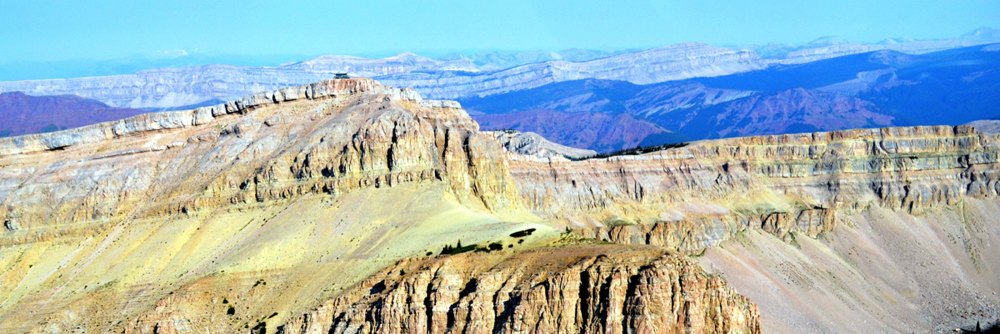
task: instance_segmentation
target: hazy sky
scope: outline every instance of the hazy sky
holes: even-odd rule
[[[0,13],[0,62],[119,58],[137,55],[200,53],[239,55],[313,55],[326,53],[380,56],[406,51],[438,53],[475,49],[500,49],[504,50],[586,48],[643,48],[696,40],[719,45],[742,45],[772,42],[799,44],[830,34],[854,41],[875,41],[890,37],[937,38],[957,36],[982,26],[1000,28],[1000,0],[882,1],[872,0],[718,1],[507,1],[416,1],[256,1],[252,0],[200,1],[160,1],[112,0],[72,1],[25,0],[5,2]]]

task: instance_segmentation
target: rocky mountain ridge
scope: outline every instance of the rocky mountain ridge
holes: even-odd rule
[[[732,275],[746,275],[745,270],[763,270],[755,275],[784,277],[787,281],[771,281],[763,287],[753,275],[733,283],[772,303],[764,306],[765,328],[783,331],[802,330],[817,331],[858,329],[858,323],[817,324],[827,317],[784,307],[772,299],[799,300],[795,295],[759,293],[780,286],[800,294],[818,284],[840,299],[816,296],[820,311],[826,306],[846,312],[843,317],[867,321],[863,327],[902,330],[922,328],[950,328],[957,317],[991,319],[1000,315],[1000,303],[987,293],[1000,283],[990,279],[1000,269],[991,264],[991,239],[1000,236],[1000,228],[987,218],[998,197],[998,137],[965,126],[889,128],[796,135],[750,137],[700,142],[652,153],[575,161],[510,153],[510,171],[527,206],[551,222],[561,222],[572,231],[565,234],[599,242],[650,246],[670,252],[708,257],[699,261],[703,266]],[[549,319],[580,319],[580,301],[542,307],[531,301],[561,299],[548,293],[548,299],[517,297],[525,288],[508,293],[482,281],[493,282],[506,274],[501,269],[485,278],[468,279],[469,268],[456,272],[436,264],[417,269],[411,264],[394,267],[353,289],[352,297],[331,301],[287,325],[292,332],[331,328],[336,332],[395,330],[427,326],[437,332],[441,323],[397,303],[411,299],[421,299],[424,281],[451,285],[428,287],[450,302],[434,310],[448,310],[448,328],[467,326],[465,321],[480,322],[482,312],[503,313],[496,302],[475,302],[480,289],[510,297],[513,302],[503,304],[525,310],[519,331],[577,332],[584,329]],[[861,239],[838,245],[838,240],[876,223],[902,229],[948,228],[948,256],[927,257],[942,267],[931,268],[904,254],[934,252],[940,241],[925,234],[897,233],[896,237],[917,239],[904,251],[884,245],[880,252],[937,279],[961,279],[964,283],[950,285],[922,279],[897,288],[842,288],[853,280],[882,286],[903,278],[878,272],[864,253],[856,254]],[[780,267],[788,262],[753,247],[736,254],[726,250],[737,245],[779,248],[782,256],[802,257],[797,252],[833,252],[833,258],[851,263],[829,264],[825,254],[820,264],[810,264],[807,257],[793,269]],[[865,299],[875,293],[893,294],[896,302],[884,303]],[[897,212],[907,223],[898,223],[888,215],[869,222],[872,213]],[[621,329],[600,327],[607,331],[628,331],[629,315],[624,313]],[[946,289],[940,293],[912,295],[912,289]],[[841,306],[837,300],[868,310],[857,313]],[[946,213],[955,208],[963,210],[961,222]],[[473,263],[495,263],[479,255]],[[950,262],[959,263],[965,269],[947,269]],[[549,310],[562,310],[563,315],[545,316]],[[897,304],[920,305],[902,311]],[[658,320],[676,319],[673,315],[654,316]],[[652,328],[675,327],[664,322]],[[564,314],[575,308],[576,317]],[[915,272],[909,266],[899,272]],[[407,276],[417,271],[422,278]]]
[[[552,61],[518,66],[492,72],[480,73],[463,61],[437,61],[409,54],[378,60],[339,56],[323,57],[304,62],[275,67],[242,67],[222,65],[212,65],[193,68],[147,70],[135,74],[101,77],[1,82],[0,91],[21,91],[34,95],[72,94],[99,100],[114,106],[126,106],[135,108],[183,106],[211,100],[224,100],[291,85],[298,85],[330,78],[336,72],[348,72],[357,76],[373,77],[394,86],[415,88],[424,95],[436,98],[452,98],[460,96],[491,94],[540,86],[547,83],[593,77],[648,82],[654,82],[733,73],[763,67],[751,53],[691,43],[618,55],[582,62]],[[641,70],[637,68],[655,68],[655,71]]]
[[[707,276],[691,262],[650,250],[621,250],[611,247],[582,246],[535,250],[511,256],[470,255],[423,261],[404,261],[369,279],[354,293],[330,302],[281,327],[287,333],[334,332],[339,333],[427,332],[440,333],[459,331],[469,333],[563,333],[596,332],[614,333],[643,332],[760,333],[757,307],[728,288],[720,278]],[[423,301],[423,307],[415,307],[412,301]]]
[[[0,91],[19,91],[34,95],[47,95],[70,94],[99,100],[113,106],[137,108],[166,108],[200,104],[207,101],[239,99],[244,96],[294,85],[302,85],[332,78],[335,72],[349,72],[356,76],[372,77],[412,71],[476,71],[474,67],[464,61],[439,61],[407,53],[382,59],[373,59],[345,56],[324,56],[306,61],[274,67],[251,67],[224,65],[210,65],[182,68],[168,68],[145,70],[134,74],[94,77],[40,80],[14,81],[0,83]]]
[[[812,236],[832,230],[837,223],[837,216],[852,214],[873,206],[916,213],[961,202],[965,198],[995,198],[1000,192],[1000,176],[996,173],[1000,152],[996,136],[977,133],[971,126],[888,128],[741,138],[697,142],[683,147],[635,156],[620,156],[579,161],[556,161],[516,155],[512,156],[511,171],[528,206],[578,226],[588,235],[623,243],[653,244],[677,251],[696,252],[715,245],[748,228],[759,228],[785,239],[792,232]],[[702,231],[692,235],[690,228]]]
[[[793,65],[775,65],[766,69],[735,74],[638,86],[629,82],[592,79],[555,83],[531,89],[482,97],[467,97],[459,100],[486,129],[511,129],[536,132],[556,142],[603,151],[703,139],[839,130],[844,129],[915,125],[959,125],[975,120],[996,118],[1000,100],[994,97],[1000,81],[992,69],[1000,63],[1000,55],[993,44],[912,55],[889,51],[870,52]],[[606,129],[629,128],[634,131],[601,131],[603,142],[594,142],[584,126],[590,120],[601,120]],[[552,115],[566,115],[560,121],[532,123],[533,119],[552,119]]]
[[[213,107],[141,116],[58,132],[0,139],[0,262],[9,270],[0,276],[0,331],[195,332],[272,331],[346,332],[412,329],[421,332],[443,332],[454,325],[480,332],[668,329],[668,333],[695,330],[726,332],[790,331],[800,325],[812,331],[845,331],[859,324],[876,331],[921,331],[1000,315],[995,266],[1000,227],[986,218],[996,211],[998,138],[967,127],[905,127],[703,141],[651,153],[580,160],[508,152],[455,102],[424,100],[414,90],[390,88],[368,79],[341,79],[263,93]],[[897,259],[901,270],[883,271],[872,259]],[[913,239],[903,244],[867,240],[889,234]],[[821,303],[808,307],[793,303],[804,296]],[[931,263],[906,255],[927,253]]]
[[[0,216],[5,226],[0,238],[0,261],[9,269],[0,278],[0,330],[14,332],[83,331],[114,332],[269,331],[332,298],[343,295],[362,280],[398,260],[434,252],[448,240],[500,240],[517,231],[534,230],[506,247],[531,248],[546,245],[555,235],[554,228],[523,211],[502,148],[492,135],[479,132],[476,124],[455,102],[424,100],[413,91],[390,88],[368,79],[343,79],[272,91],[216,106],[184,111],[148,114],[64,131],[0,139]],[[733,313],[717,314],[714,308],[686,306],[675,313],[680,321],[677,328],[759,328],[754,306],[687,262],[671,262],[649,275],[680,275],[703,286],[663,291],[656,296],[676,299],[687,293],[706,293],[703,300],[733,305]],[[630,290],[612,300],[581,300],[578,307],[592,307],[592,315],[618,312],[641,328],[646,310],[616,311],[614,304],[629,297],[638,308],[650,301]],[[540,268],[579,270],[574,261],[558,261]],[[598,266],[613,273],[626,263],[613,262]],[[498,318],[494,326],[520,326],[511,319]],[[655,280],[639,287],[653,289],[670,289]],[[583,252],[598,261],[604,250]],[[354,322],[343,320],[332,325],[354,328]],[[447,323],[437,323],[427,331],[440,331]],[[473,330],[487,330],[478,323],[469,323]],[[646,254],[639,263],[654,263]],[[396,326],[387,317],[381,326]],[[533,312],[527,303],[520,312]]]
[[[943,126],[869,129],[704,141],[657,152],[577,161],[568,161],[511,155],[510,171],[527,206],[550,221],[560,221],[581,237],[621,244],[650,245],[696,257],[706,270],[723,274],[738,290],[760,304],[764,329],[782,332],[834,332],[879,328],[886,331],[948,330],[1000,318],[1000,302],[992,292],[1000,288],[995,255],[1000,229],[993,217],[998,209],[998,136],[979,132],[969,126]]]
[[[169,159],[188,159],[197,154],[219,154],[205,151],[220,141],[228,141],[252,151],[222,153],[226,159],[281,154],[264,161],[246,161],[252,164],[263,163],[267,165],[247,166],[254,174],[243,176],[216,175],[211,179],[199,180],[209,192],[206,197],[180,195],[159,203],[162,207],[146,214],[169,215],[196,210],[203,206],[276,199],[309,192],[335,193],[357,188],[430,179],[445,179],[449,172],[470,172],[481,177],[494,172],[501,178],[505,170],[496,166],[478,172],[471,169],[482,164],[456,162],[476,154],[469,146],[490,150],[489,144],[480,143],[491,138],[477,132],[478,126],[467,118],[455,102],[424,100],[413,91],[388,88],[368,79],[350,79],[329,81],[263,93],[220,105],[185,111],[153,113],[56,132],[0,139],[0,157],[7,158],[9,163],[3,165],[5,174],[16,177],[33,173],[22,156],[37,152],[55,158],[80,146],[91,157],[74,162],[91,173],[130,173],[135,170],[105,165],[104,159],[120,160],[135,156],[159,153],[165,159],[154,163],[174,165]],[[83,181],[59,192],[66,216],[58,216],[59,208],[54,212],[33,212],[9,206],[4,211],[5,220],[20,226],[17,221],[70,221],[84,217],[95,219],[120,215],[128,203],[141,200],[128,195],[157,185],[151,175],[134,176],[122,175],[116,178],[128,180],[119,190],[106,189],[108,195],[119,194],[127,195],[111,201],[91,202],[89,187],[105,188],[111,185]],[[277,130],[291,117],[310,118],[321,117],[331,103],[347,109],[342,120],[332,119],[338,145],[353,144],[345,147],[323,145],[328,139],[319,136],[320,145],[297,147],[301,152],[278,152],[270,150],[285,149],[273,138],[258,143],[246,142],[249,133]],[[272,107],[299,100],[325,102],[311,116],[282,113],[262,119],[259,112],[253,117],[240,117],[257,109]],[[189,128],[202,133],[188,138],[157,138],[138,147],[116,149],[96,148],[112,142],[164,131],[182,131]],[[36,178],[32,184],[19,184],[5,198],[22,202],[49,192],[46,187],[59,182],[48,183]],[[509,190],[491,189],[486,184],[470,185],[480,177],[455,183],[486,196],[504,196]],[[423,110],[423,114],[402,113],[388,103],[411,103],[414,110]],[[234,116],[240,120],[215,131],[207,126]],[[197,166],[203,171],[233,168],[216,162]],[[491,207],[512,204],[512,199],[497,198],[498,202],[486,204]],[[440,165],[430,166],[425,163],[436,161],[430,154],[440,155]],[[144,159],[132,168],[148,169]],[[357,119],[354,114],[370,115],[371,119]],[[438,153],[426,151],[429,145],[438,148]],[[318,179],[333,179],[329,182],[313,183]],[[382,101],[370,95],[385,96]],[[183,182],[197,182],[191,178]],[[281,160],[285,165],[274,165]]]
[[[400,231],[433,228],[458,235],[481,228],[489,230],[511,228],[464,206],[503,211],[503,200],[488,205],[467,192],[489,191],[488,197],[507,192],[482,183],[490,173],[505,174],[502,164],[458,162],[478,153],[479,145],[491,137],[476,133],[476,125],[453,103],[421,100],[414,92],[389,88],[366,79],[330,81],[268,93],[217,106],[182,112],[147,114],[115,122],[51,133],[3,139],[0,168],[3,233],[3,280],[0,328],[9,333],[79,328],[100,332],[124,329],[123,323],[106,323],[98,319],[136,319],[154,309],[170,308],[188,329],[231,331],[265,309],[240,309],[239,315],[203,312],[200,296],[182,303],[180,296],[223,293],[218,284],[242,291],[224,296],[234,303],[257,302],[300,310],[311,305],[309,298],[333,293],[328,286],[316,289],[302,287],[322,282],[341,284],[360,278],[402,256],[421,255],[429,239]],[[372,194],[400,197],[399,204],[411,203],[404,219],[394,218],[398,211],[371,207],[366,197]],[[450,221],[463,222],[464,232],[451,227],[437,227],[440,212],[451,212]],[[260,292],[261,278],[283,294]],[[407,251],[395,234],[409,235],[405,240],[418,242]],[[353,208],[341,210],[322,202],[334,196],[339,204]],[[217,314],[230,321],[203,319],[198,314]],[[319,277],[308,267],[324,269],[331,277]],[[487,142],[483,149],[501,150]],[[302,242],[316,244],[302,249]],[[115,297],[120,290],[127,298]]]
[[[751,51],[720,48],[698,43],[685,43],[581,62],[551,61],[525,65],[490,73],[471,75],[458,73],[428,74],[416,72],[379,77],[388,84],[413,88],[428,96],[452,99],[465,96],[483,96],[537,87],[550,83],[589,78],[623,80],[638,83],[650,83],[735,73],[764,68],[764,63]]]
[[[565,51],[566,54],[528,52],[523,56],[484,55],[467,57],[455,56],[433,59],[407,53],[381,59],[370,59],[347,56],[322,56],[302,62],[270,67],[256,67],[221,65],[152,69],[130,74],[93,77],[0,82],[0,92],[21,91],[31,95],[57,95],[70,94],[98,100],[115,107],[144,108],[172,108],[233,99],[263,91],[329,79],[335,72],[349,72],[357,76],[374,77],[393,86],[414,88],[423,95],[434,98],[450,98],[483,96],[538,87],[549,83],[583,79],[599,79],[618,80],[641,84],[724,75],[761,69],[777,64],[796,64],[879,50],[890,50],[918,54],[953,48],[1000,42],[1000,38],[993,30],[981,30],[956,39],[934,40],[894,40],[878,43],[822,42],[798,47],[774,45],[754,48],[724,48],[695,43],[686,43],[645,50],[622,52]]]
[[[1000,31],[989,28],[979,28],[956,38],[929,40],[920,40],[909,38],[892,38],[872,43],[860,43],[841,40],[834,37],[824,37],[798,47],[782,46],[767,46],[757,50],[762,53],[769,54],[778,64],[796,64],[854,54],[883,50],[889,50],[911,54],[921,54],[949,49],[966,47],[1000,42]]]

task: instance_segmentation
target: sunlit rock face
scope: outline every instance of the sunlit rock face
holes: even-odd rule
[[[367,278],[400,259],[450,266],[446,255],[438,262],[430,257],[457,240],[491,246],[490,262],[559,241],[559,230],[525,209],[509,170],[507,156],[494,134],[479,132],[477,124],[455,102],[425,100],[413,91],[387,87],[369,79],[343,79],[261,93],[219,105],[184,111],[150,114],[51,133],[0,139],[0,219],[5,224],[0,236],[0,260],[6,268],[0,287],[0,332],[86,331],[131,333],[269,331],[302,321],[302,315],[354,294]],[[550,262],[534,269],[535,278],[523,278],[515,271],[497,272],[523,284],[543,282],[550,271],[569,278],[586,271],[593,275],[594,298],[566,301],[588,310],[586,328],[618,328],[618,324],[600,324],[598,314],[616,314],[631,327],[646,328],[669,322],[676,330],[706,328],[760,330],[754,305],[691,263],[653,250],[604,260],[603,252],[627,252],[628,246],[611,246],[595,250],[567,250],[580,253],[579,258]],[[492,331],[493,326],[521,329],[522,323],[493,317],[492,323],[466,322],[471,331]],[[537,291],[516,296],[537,301],[510,309],[526,314],[546,305]],[[351,329],[365,326],[364,317],[328,322],[329,328]],[[369,323],[377,328],[407,326],[388,316]],[[666,301],[686,303],[668,312],[651,308]],[[450,325],[438,319],[428,330],[439,332]],[[615,288],[616,296],[599,297],[604,288]],[[530,229],[533,233],[513,239],[511,233]],[[482,272],[470,271],[461,275],[474,280]],[[672,320],[646,318],[668,313]],[[714,308],[712,302],[732,306],[725,309]],[[556,289],[579,289],[571,283]],[[430,308],[449,307],[444,300]],[[543,144],[547,149],[572,150]],[[592,261],[591,269],[577,262]],[[628,302],[628,311],[615,305]],[[567,318],[560,326],[574,324]]]
[[[413,91],[387,87],[367,78],[328,81],[258,94],[224,104],[185,111],[150,114],[58,132],[0,139],[0,210],[3,275],[0,332],[20,332],[79,329],[119,332],[147,319],[162,332],[172,323],[180,331],[231,331],[276,311],[287,316],[315,306],[315,298],[328,296],[399,258],[424,254],[458,238],[474,241],[483,235],[504,234],[525,224],[526,220],[500,217],[519,217],[519,199],[509,175],[502,149],[490,135],[478,132],[478,126],[455,102],[425,100]],[[237,302],[241,310],[230,317],[225,310]],[[167,314],[146,315],[156,308]],[[248,308],[255,303],[274,307]]]
[[[695,142],[683,147],[639,155],[574,161],[511,155],[511,171],[526,206],[551,220],[563,222],[576,235],[612,243],[650,245],[696,257],[705,269],[723,275],[738,291],[760,305],[763,329],[776,332],[927,331],[945,331],[1000,317],[1000,297],[996,296],[1000,229],[995,217],[998,210],[998,137],[965,126],[868,129],[792,135],[751,137]]]
[[[947,328],[972,319],[1000,316],[997,281],[1000,228],[992,218],[997,212],[997,137],[964,126],[873,129],[704,141],[645,154],[583,159],[575,151],[526,134],[480,132],[478,126],[456,102],[425,100],[412,90],[391,88],[369,79],[342,79],[277,90],[194,110],[152,114],[51,133],[0,139],[0,262],[8,269],[0,275],[0,332],[389,332],[707,332],[754,333],[766,330],[789,332],[802,326],[813,331],[922,331]]]
[[[368,279],[352,292],[329,302],[282,327],[286,333],[387,333],[434,333],[457,332],[482,333],[572,333],[589,332],[612,333],[641,332],[676,333],[760,333],[759,316],[755,305],[725,286],[720,278],[707,275],[693,263],[678,257],[665,255],[654,248],[633,248],[606,245],[547,248],[510,255],[458,255],[439,259],[403,261]]]
[[[262,202],[307,193],[336,193],[364,187],[377,187],[426,180],[449,180],[458,194],[486,199],[482,204],[492,208],[515,204],[511,191],[478,181],[492,179],[495,184],[507,176],[502,164],[482,170],[483,162],[472,162],[500,152],[500,148],[454,104],[422,100],[415,92],[384,87],[369,79],[331,81],[259,94],[221,105],[186,111],[146,114],[118,121],[51,133],[0,139],[0,152],[5,162],[4,174],[9,185],[3,197],[23,203],[54,201],[59,205],[8,207],[5,215],[32,222],[53,221],[100,220],[124,214],[147,216],[171,215],[236,203]],[[30,174],[45,171],[27,182]]]
[[[573,161],[552,161],[517,155],[512,156],[512,172],[528,206],[601,238],[657,244],[670,248],[690,251],[716,245],[736,232],[749,228],[760,228],[783,238],[793,231],[812,236],[832,229],[836,224],[838,214],[854,213],[875,206],[917,214],[934,207],[958,204],[965,198],[995,198],[998,193],[997,156],[999,147],[996,136],[977,133],[971,126],[953,127],[920,127],[853,130],[822,133],[753,137],[696,142],[684,147],[640,155]],[[693,228],[704,231],[700,240],[685,238],[682,245],[676,234]]]

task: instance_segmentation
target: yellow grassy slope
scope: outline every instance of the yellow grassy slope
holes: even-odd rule
[[[530,227],[541,229],[533,238],[552,234],[550,227],[534,223],[532,217],[513,214],[504,219],[459,205],[440,183],[425,183],[378,189],[364,189],[335,198],[315,194],[276,204],[215,210],[177,219],[136,221],[119,224],[93,236],[76,239],[55,239],[0,249],[0,263],[5,269],[0,287],[0,332],[19,332],[45,329],[37,326],[43,323],[64,329],[85,328],[89,332],[119,331],[136,321],[149,329],[156,324],[141,324],[147,318],[160,320],[165,313],[193,321],[181,326],[200,331],[224,331],[258,323],[276,313],[268,322],[275,323],[290,315],[295,315],[401,258],[438,253],[444,244],[498,241],[514,244],[507,234]],[[233,305],[235,315],[224,314]]]

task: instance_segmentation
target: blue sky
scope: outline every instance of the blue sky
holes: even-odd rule
[[[0,62],[59,61],[74,59],[111,59],[134,56],[168,56],[189,53],[237,55],[315,55],[328,53],[381,56],[402,52],[435,53],[468,50],[495,49],[506,50],[586,48],[610,49],[652,47],[687,41],[697,41],[720,45],[743,45],[773,42],[799,44],[830,34],[854,41],[875,41],[890,37],[937,38],[957,36],[982,26],[1000,28],[1000,1],[978,0],[922,1],[825,0],[769,1],[454,1],[254,1],[157,1],[111,0],[73,1],[24,0],[6,1],[0,15],[0,39],[3,43]]]

